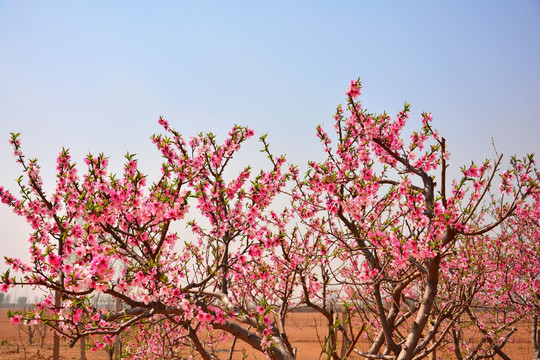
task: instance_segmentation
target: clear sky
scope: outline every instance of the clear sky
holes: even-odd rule
[[[160,129],[156,122],[160,114],[167,118],[173,127],[187,135],[209,130],[223,136],[235,123],[252,127],[259,136],[266,132],[275,153],[286,153],[290,161],[303,164],[321,151],[314,135],[318,123],[331,127],[335,106],[344,101],[349,81],[360,76],[364,85],[362,102],[369,111],[396,113],[406,101],[412,104],[414,120],[421,111],[433,112],[435,127],[448,139],[452,167],[493,156],[492,137],[499,151],[509,155],[540,151],[540,1],[199,1],[0,1],[0,184],[15,191],[14,179],[20,175],[8,143],[10,131],[22,133],[23,147],[28,156],[41,158],[45,181],[52,185],[55,157],[63,146],[71,149],[74,159],[80,163],[88,151],[110,155],[113,166],[119,168],[126,151],[138,153],[142,169],[152,173],[158,170],[159,157],[148,138]],[[28,230],[23,219],[17,219],[5,206],[0,207],[0,255],[25,256]],[[258,146],[254,139],[250,152]]]

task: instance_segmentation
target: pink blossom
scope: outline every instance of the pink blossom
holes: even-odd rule
[[[82,316],[83,310],[79,308],[80,309],[76,309],[73,314],[73,321],[75,322],[79,322],[81,320]]]
[[[352,98],[355,99],[360,95],[360,85],[359,81],[357,81],[351,80],[351,82],[346,94]]]
[[[17,325],[21,323],[22,316],[20,315],[15,315],[10,317],[10,320],[12,324]]]

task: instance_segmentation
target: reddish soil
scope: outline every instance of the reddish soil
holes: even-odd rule
[[[34,336],[34,345],[28,345],[28,335],[17,326],[11,324],[7,318],[6,309],[0,309],[0,360],[52,359],[52,334],[48,330],[43,347],[40,346],[41,339],[38,333]],[[324,338],[322,327],[317,328],[316,324],[323,324],[322,319],[316,313],[295,313],[289,322],[288,334],[293,345],[298,347],[298,360],[310,360],[319,358],[320,349],[317,333]],[[505,353],[513,359],[519,360],[532,359],[532,347],[530,337],[530,324],[524,322],[519,324],[518,332],[512,336],[513,342],[508,344],[504,348]],[[244,344],[239,342],[236,347],[234,359],[242,359],[243,349],[250,359],[265,359],[264,355],[254,351]],[[61,343],[61,360],[76,360],[80,358],[80,351],[78,343],[74,348],[69,348],[66,343]],[[87,360],[109,359],[108,355],[103,349],[97,352],[87,351]],[[439,359],[452,359],[451,354],[437,354]],[[226,342],[223,351],[223,359],[227,359]],[[359,346],[362,350],[367,348],[367,343],[360,343]],[[359,356],[351,356],[351,359],[359,359]]]

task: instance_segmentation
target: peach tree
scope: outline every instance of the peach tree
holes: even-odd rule
[[[484,358],[495,353],[504,358],[502,348],[514,331],[510,326],[520,319],[515,307],[502,299],[518,296],[523,268],[508,273],[508,267],[517,262],[534,273],[538,262],[538,236],[530,235],[528,244],[537,251],[522,253],[514,247],[516,230],[523,234],[530,230],[527,223],[538,217],[530,210],[539,191],[539,177],[532,154],[522,159],[512,158],[508,167],[502,167],[502,154],[494,160],[463,167],[458,178],[450,182],[447,175],[449,154],[446,142],[432,126],[432,114],[422,113],[422,127],[403,137],[409,116],[409,104],[395,118],[387,114],[370,114],[357,99],[360,94],[360,83],[352,81],[348,93],[347,107],[337,109],[333,136],[320,126],[316,129],[327,157],[321,162],[311,161],[305,178],[297,179],[291,194],[294,208],[303,225],[295,228],[293,240],[310,246],[311,257],[300,270],[305,303],[325,316],[328,320],[327,355],[337,359],[348,351],[337,352],[337,334],[342,331],[347,346],[354,346],[361,331],[368,325],[365,335],[371,347],[354,351],[366,359],[419,359],[434,355],[440,347],[462,359]],[[356,333],[337,317],[330,301],[336,297],[350,309],[360,326]],[[483,340],[478,344],[467,344],[474,348],[466,357],[460,350],[464,344],[461,329],[472,324],[481,330]],[[486,315],[498,309],[513,310],[501,319]],[[486,320],[496,324],[486,330]]]
[[[289,315],[298,307],[309,307],[326,318],[326,332],[321,342],[321,356],[342,360],[354,353],[368,359],[421,359],[440,351],[452,351],[458,359],[498,354],[513,332],[511,325],[533,310],[527,300],[538,296],[538,275],[523,277],[523,270],[509,270],[509,260],[526,253],[521,262],[538,263],[538,238],[531,223],[538,212],[539,178],[532,155],[522,159],[512,158],[508,167],[502,166],[502,157],[464,167],[458,179],[450,181],[447,174],[449,154],[446,142],[432,126],[432,114],[422,114],[420,129],[404,136],[409,114],[409,104],[397,116],[369,114],[359,102],[360,81],[352,81],[347,93],[347,105],[337,109],[333,136],[317,126],[326,159],[309,162],[306,173],[271,153],[265,135],[259,139],[268,159],[266,168],[255,174],[250,166],[237,170],[230,163],[254,131],[236,125],[222,143],[211,132],[186,139],[163,119],[158,120],[166,134],[151,137],[164,159],[158,179],[151,184],[138,168],[135,156],[128,154],[122,175],[110,174],[107,156],[87,155],[84,170],[72,161],[68,150],[62,150],[57,160],[56,186],[50,194],[45,192],[38,161],[24,156],[18,134],[12,134],[11,143],[24,174],[18,181],[18,197],[0,186],[0,199],[32,226],[29,263],[6,256],[10,269],[2,277],[1,291],[20,285],[38,286],[46,295],[30,313],[11,313],[12,322],[44,322],[73,345],[82,338],[93,337],[93,347],[110,346],[120,334],[126,339],[122,355],[133,359],[195,357],[215,360],[224,340],[231,339],[233,349],[238,340],[274,359],[296,359],[296,348],[287,334]],[[461,331],[466,325],[481,329],[484,340],[478,344],[465,343]],[[122,305],[120,310],[95,307],[92,300],[98,294],[106,294]],[[489,318],[487,309],[511,310],[509,315],[487,327]]]

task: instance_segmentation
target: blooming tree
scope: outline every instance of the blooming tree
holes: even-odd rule
[[[500,229],[490,236],[485,236],[481,239],[483,247],[468,240],[459,245],[468,247],[467,256],[450,255],[448,263],[448,271],[444,272],[446,279],[445,290],[452,294],[454,298],[463,297],[464,311],[455,317],[455,324],[451,330],[451,348],[457,359],[483,359],[497,356],[504,359],[511,359],[505,353],[503,348],[517,330],[517,322],[528,320],[537,323],[538,307],[538,262],[540,258],[538,236],[538,192],[534,192],[528,201],[521,204],[510,218],[500,225]],[[533,348],[537,349],[537,330],[537,326],[533,326]],[[453,274],[455,279],[451,280]]]
[[[462,168],[462,177],[452,182],[447,180],[448,154],[445,140],[431,127],[432,115],[422,114],[422,127],[403,140],[410,105],[396,116],[369,114],[359,103],[360,81],[353,81],[347,93],[347,108],[339,106],[335,118],[335,135],[330,135],[320,126],[316,129],[327,158],[320,162],[311,161],[305,175],[269,151],[265,136],[260,138],[269,166],[254,176],[249,166],[234,174],[230,162],[254,131],[236,125],[221,144],[213,134],[200,134],[187,141],[163,119],[158,120],[168,135],[155,135],[152,139],[164,158],[161,177],[150,185],[138,169],[136,158],[128,153],[122,176],[109,174],[105,155],[88,155],[84,175],[65,149],[58,155],[56,189],[50,194],[45,193],[37,160],[24,157],[18,133],[10,139],[25,176],[19,179],[20,197],[0,187],[0,199],[17,214],[26,218],[32,227],[29,265],[15,258],[5,258],[17,276],[8,271],[2,277],[2,291],[17,285],[34,285],[50,293],[32,312],[12,315],[12,321],[45,322],[73,344],[81,338],[96,335],[93,347],[110,346],[121,333],[127,341],[122,354],[131,358],[176,358],[189,355],[206,359],[217,358],[215,348],[229,337],[243,342],[275,359],[294,359],[297,351],[287,335],[287,315],[297,307],[310,307],[324,316],[328,328],[320,351],[331,359],[345,359],[354,352],[368,359],[419,359],[451,347],[459,360],[501,351],[512,332],[511,325],[527,311],[530,297],[538,296],[538,275],[523,278],[519,269],[511,273],[507,266],[517,242],[530,250],[528,259],[538,262],[537,234],[528,232],[538,204],[539,178],[532,156],[511,160],[509,168],[502,167],[502,158]],[[520,303],[520,310],[487,329],[484,309],[508,308]],[[461,332],[466,319],[484,332],[485,342],[472,345],[465,343]],[[122,303],[122,310],[93,308],[91,299],[97,294],[107,294]],[[279,207],[278,197],[289,199],[292,205]],[[359,346],[362,336],[372,344],[367,350]],[[338,318],[341,310],[349,315]]]
[[[422,114],[422,127],[404,141],[402,134],[409,115],[409,104],[394,118],[386,114],[376,115],[368,113],[357,99],[360,94],[360,82],[350,82],[347,110],[340,106],[335,116],[335,137],[330,136],[321,126],[316,129],[327,156],[323,162],[310,162],[307,176],[298,182],[292,193],[294,207],[308,230],[303,235],[303,241],[312,241],[314,247],[321,249],[311,273],[319,272],[324,280],[318,290],[309,288],[309,281],[304,282],[306,302],[326,315],[330,324],[338,325],[331,312],[316,305],[328,299],[332,288],[341,293],[340,298],[355,306],[356,314],[370,328],[366,334],[372,345],[367,351],[358,352],[366,358],[401,359],[423,358],[449,343],[452,332],[457,336],[463,315],[482,327],[475,310],[500,304],[494,300],[507,286],[493,284],[507,269],[504,262],[497,260],[497,251],[513,230],[503,225],[513,217],[529,219],[527,199],[539,193],[539,177],[532,156],[521,159],[512,158],[509,169],[502,169],[502,157],[477,165],[473,163],[462,169],[463,177],[450,183],[447,179],[448,153],[445,140],[431,127],[432,114]],[[475,354],[485,355],[488,350],[503,355],[501,348],[509,337],[495,340],[490,334],[490,348],[479,346]],[[515,283],[517,272],[506,278],[508,284]],[[462,359],[458,337],[456,356]],[[330,354],[337,359],[335,343]],[[517,256],[514,251],[505,256]],[[501,178],[497,188],[497,174]]]
[[[540,358],[540,329],[539,325],[540,307],[540,257],[540,194],[536,193],[532,195],[532,200],[519,209],[513,217],[503,225],[505,229],[497,245],[496,252],[487,263],[492,264],[502,270],[492,276],[492,289],[500,289],[504,290],[496,298],[494,303],[507,311],[511,310],[514,319],[525,318],[531,320],[531,337],[535,360]],[[488,333],[483,336],[489,341],[490,337]],[[510,317],[506,317],[506,322],[511,324]]]
[[[63,149],[57,160],[57,184],[53,194],[44,194],[37,160],[25,160],[17,133],[11,139],[17,159],[24,169],[26,180],[19,180],[21,199],[0,188],[1,201],[12,207],[15,213],[26,218],[35,231],[31,236],[31,264],[12,258],[5,259],[12,268],[23,273],[21,278],[11,277],[10,272],[4,273],[2,290],[21,284],[38,286],[61,294],[63,300],[57,303],[51,294],[38,304],[35,312],[24,315],[25,321],[44,321],[73,343],[88,335],[102,335],[93,345],[102,348],[127,329],[137,330],[136,340],[146,339],[144,348],[128,347],[126,353],[143,359],[157,353],[158,358],[174,357],[176,353],[156,351],[164,341],[154,336],[156,327],[165,327],[172,347],[193,349],[206,359],[214,357],[199,337],[202,330],[219,329],[245,341],[256,349],[267,351],[272,347],[272,357],[290,358],[279,336],[271,336],[276,329],[268,313],[274,294],[265,282],[271,278],[269,254],[280,244],[280,235],[284,230],[276,213],[267,209],[285,184],[287,173],[282,172],[284,157],[269,156],[271,168],[252,178],[250,167],[245,168],[230,181],[226,181],[227,166],[244,141],[253,136],[253,130],[235,126],[223,144],[218,144],[214,134],[194,136],[187,142],[161,118],[160,123],[170,136],[157,135],[152,140],[165,158],[160,179],[147,187],[146,178],[138,169],[136,157],[128,154],[122,178],[107,172],[108,159],[104,155],[86,157],[87,173],[81,176],[68,151]],[[105,293],[124,303],[124,310],[108,312],[92,307],[90,298],[97,293]],[[171,230],[172,224],[193,213],[189,207],[195,207],[198,218],[194,216],[187,222],[189,232],[195,235],[186,238]],[[23,315],[14,315],[11,321],[20,321]]]

